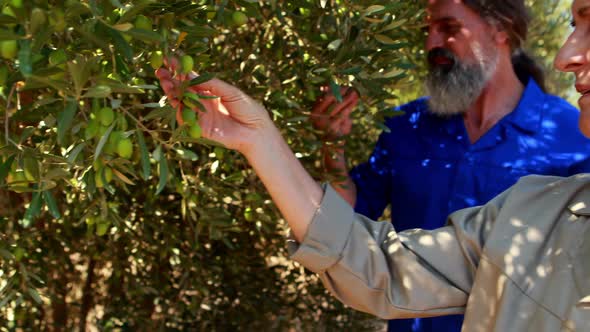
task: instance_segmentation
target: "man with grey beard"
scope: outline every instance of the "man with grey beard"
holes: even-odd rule
[[[483,204],[517,182],[520,177],[531,174],[567,176],[590,171],[590,148],[577,127],[579,112],[564,99],[545,93],[543,72],[522,49],[529,22],[524,0],[429,0],[427,10],[428,35],[425,47],[428,54],[429,71],[425,84],[428,96],[398,107],[405,115],[387,119],[388,132],[382,133],[368,161],[348,171],[343,140],[350,132],[352,124],[350,115],[358,100],[355,90],[342,88],[343,102],[337,103],[334,96],[328,93],[318,100],[311,117],[314,127],[324,133],[323,161],[326,170],[339,180],[331,184],[356,210],[374,220],[380,218],[386,206],[390,204],[392,221],[397,231],[415,228],[434,229],[444,225],[446,216],[456,210]],[[441,317],[390,321],[389,330],[398,332],[417,331],[461,331],[461,316]]]
[[[450,116],[458,114],[462,114],[467,111],[479,97],[484,89],[488,84],[497,69],[498,61],[498,54],[493,48],[485,52],[481,52],[474,64],[464,63],[459,60],[450,50],[443,48],[435,48],[429,52],[428,57],[430,66],[428,74],[426,78],[425,87],[426,92],[430,97],[428,102],[430,111],[441,116]],[[437,64],[437,59],[442,59],[451,63],[451,65]]]

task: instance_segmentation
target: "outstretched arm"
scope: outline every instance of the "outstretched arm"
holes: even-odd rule
[[[295,156],[262,106],[237,88],[217,79],[213,79],[205,83],[188,88],[192,92],[220,97],[215,99],[201,99],[208,112],[199,112],[199,123],[202,127],[203,137],[220,143],[243,154],[252,166],[266,187],[275,203],[289,224],[293,234],[297,240],[302,240],[315,212],[319,206],[323,195],[322,189],[307,172]],[[182,105],[178,100],[183,91],[178,91],[183,77],[177,78],[172,72],[162,68],[156,71],[161,83],[173,106],[181,109]]]
[[[466,304],[487,234],[506,195],[502,195],[483,208],[474,208],[457,212],[451,220],[454,225],[430,232],[419,230],[397,234],[390,223],[378,223],[355,213],[349,204],[329,186],[324,191],[303,168],[271,121],[263,107],[236,88],[216,79],[190,89],[195,92],[214,95],[220,98],[203,100],[207,111],[198,115],[205,137],[242,152],[260,177],[291,228],[295,240],[290,249],[293,258],[319,275],[328,289],[345,304],[384,318],[419,317],[462,313]],[[165,73],[159,72],[164,79],[163,86],[167,92],[174,91],[174,85],[167,84]]]

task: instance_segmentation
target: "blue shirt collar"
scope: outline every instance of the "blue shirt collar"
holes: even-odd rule
[[[546,95],[532,77],[527,84],[520,100],[515,110],[508,114],[500,121],[501,123],[510,124],[518,128],[531,133],[532,134],[536,133],[539,129],[541,124],[543,106]]]

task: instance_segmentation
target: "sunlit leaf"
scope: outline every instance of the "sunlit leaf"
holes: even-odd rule
[[[87,93],[83,95],[83,98],[105,98],[109,96],[112,92],[111,88],[109,86],[105,85],[97,85],[88,89]]]
[[[386,7],[382,5],[371,5],[365,9],[364,14],[368,16],[376,14],[383,11]]]
[[[135,183],[122,173],[118,171],[119,170],[113,168],[112,170],[113,174],[117,177],[122,181],[127,184],[131,185],[135,185]]]
[[[342,39],[336,39],[328,44],[327,49],[330,50],[334,51],[338,49],[342,43]]]
[[[192,161],[197,161],[198,159],[198,155],[193,152],[187,149],[181,148],[177,148],[179,149],[176,149],[177,154],[183,159],[191,160]]]
[[[396,44],[396,41],[389,37],[385,35],[381,34],[377,34],[376,36],[375,34],[375,39],[381,43],[390,45],[392,44]]]

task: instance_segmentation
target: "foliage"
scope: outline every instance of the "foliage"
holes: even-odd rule
[[[564,74],[553,69],[553,61],[557,51],[565,41],[570,31],[569,25],[571,20],[571,16],[570,11],[571,1],[533,1],[527,0],[533,18],[530,29],[530,37],[525,48],[530,51],[542,65],[546,69],[547,79],[547,86],[550,92],[567,98],[577,107],[576,98],[569,98],[574,90],[573,75]]]
[[[322,177],[318,151],[321,144],[307,117],[321,85],[354,84],[364,100],[356,114],[354,134],[349,143],[353,164],[366,158],[390,106],[419,94],[416,83],[422,75],[422,4],[412,1],[280,0],[121,1],[1,0],[0,39],[1,128],[0,147],[0,322],[9,329],[84,329],[89,326],[110,330],[203,329],[223,330],[243,327],[273,329],[372,329],[373,319],[343,307],[328,295],[315,276],[288,260],[284,246],[285,224],[252,171],[241,156],[197,137],[199,133],[176,124],[175,111],[165,103],[154,73],[164,55],[191,56],[195,71],[204,79],[215,76],[236,84],[265,105],[301,160],[318,179]],[[563,32],[557,28],[541,34],[535,46],[547,48],[547,59],[555,49],[554,36]],[[547,0],[534,3],[539,9]]]

